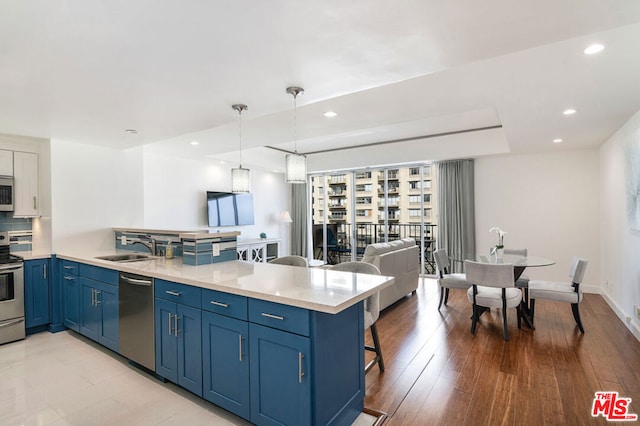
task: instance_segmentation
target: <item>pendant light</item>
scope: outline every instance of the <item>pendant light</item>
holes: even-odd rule
[[[232,193],[246,193],[250,192],[250,170],[242,167],[242,128],[241,115],[244,110],[247,110],[247,106],[243,104],[232,104],[232,109],[238,112],[239,118],[240,163],[239,164],[239,168],[234,168],[231,170],[232,188]]]
[[[307,177],[306,156],[297,152],[297,107],[296,103],[297,95],[304,93],[304,89],[299,87],[287,87],[286,92],[294,97],[294,153],[286,155],[286,170],[285,175],[287,183],[302,184],[306,183]]]

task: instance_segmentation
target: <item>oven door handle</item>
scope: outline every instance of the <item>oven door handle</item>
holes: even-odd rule
[[[9,326],[17,324],[21,322],[24,322],[24,318],[19,318],[17,319],[16,319],[0,323],[0,328]]]
[[[17,265],[19,266],[13,265],[9,265],[5,266],[0,266],[0,271],[4,272],[9,271],[11,271],[21,269],[23,268],[23,265]]]

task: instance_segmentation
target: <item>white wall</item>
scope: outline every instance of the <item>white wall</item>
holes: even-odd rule
[[[137,148],[126,151],[56,140],[51,140],[51,188],[53,252],[112,249],[114,245],[114,235],[111,227],[124,226],[142,226],[144,217],[142,167],[142,148]]]
[[[208,228],[206,209],[206,191],[231,191],[231,165],[222,165],[210,159],[185,159],[166,155],[151,148],[145,148],[144,161],[144,203],[145,207],[144,222],[146,228],[168,229],[206,230],[223,232],[233,230],[241,232],[241,239],[259,238],[260,233],[266,233],[269,238],[281,238],[281,254],[289,253],[289,226],[279,223],[279,216],[281,211],[289,209],[289,189],[282,174],[251,170],[251,191],[253,195],[255,224],[251,226]]]
[[[477,158],[475,165],[476,236],[477,251],[487,250],[497,242],[496,233],[489,233],[490,227],[497,226],[506,231],[505,246],[516,248],[527,248],[530,255],[551,258],[557,262],[551,267],[529,268],[526,273],[530,278],[567,281],[571,258],[576,255],[589,259],[589,263],[582,287],[585,291],[599,292],[601,284],[600,265],[600,202],[598,193],[599,183],[598,150],[562,151],[551,153]]]
[[[189,160],[158,154],[148,147],[120,150],[55,140],[51,144],[52,224],[53,252],[110,249],[114,246],[113,227],[138,227],[154,229],[193,230],[208,229],[206,217],[206,190],[230,191],[230,166],[215,165],[211,160]],[[258,238],[261,231],[274,238],[282,237],[281,253],[288,253],[288,228],[278,222],[280,211],[289,208],[288,189],[282,174],[252,171],[252,192],[254,196],[255,225],[232,228],[220,228],[220,230],[239,230],[242,238]]]
[[[626,159],[625,144],[632,143],[640,150],[640,112],[638,112],[600,148],[600,194],[602,206],[600,236],[601,240],[602,264],[601,280],[604,284],[603,295],[623,322],[640,340],[640,321],[634,314],[634,305],[640,307],[640,231],[630,229],[627,217],[627,203],[625,187],[625,163]]]

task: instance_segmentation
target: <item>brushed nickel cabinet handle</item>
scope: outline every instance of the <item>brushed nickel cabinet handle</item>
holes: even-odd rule
[[[182,293],[173,291],[169,290],[166,290],[165,293],[173,296],[181,296],[181,294]]]
[[[43,279],[47,280],[47,266],[45,263],[43,266]]]
[[[299,358],[298,356],[299,366],[299,383],[302,383],[302,381],[304,374],[302,370],[302,360],[304,357],[304,356],[300,351],[299,354]]]
[[[34,210],[37,209],[36,195],[35,197],[34,195],[33,200],[33,208]]]
[[[168,334],[171,335],[172,335],[172,314],[170,313],[168,313]]]
[[[283,321],[285,318],[284,316],[280,316],[267,313],[261,313],[261,315],[268,318],[275,319]]]
[[[182,318],[175,315],[174,316],[174,335],[177,337],[179,333],[178,324],[178,320]]]
[[[97,306],[101,304],[101,302],[98,296],[101,294],[101,291],[96,290],[96,306]]]
[[[69,281],[73,281],[74,279],[74,277],[66,276],[64,276],[64,279]]]
[[[241,361],[243,360],[242,351],[242,335],[238,335],[239,340],[239,361]]]
[[[211,304],[222,307],[227,308],[230,306],[227,304],[215,301],[210,301]]]

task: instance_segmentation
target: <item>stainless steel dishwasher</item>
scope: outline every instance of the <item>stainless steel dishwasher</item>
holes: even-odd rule
[[[128,273],[120,272],[119,279],[119,350],[121,354],[136,363],[150,370],[155,372],[155,343],[154,320],[154,282],[152,278]]]

